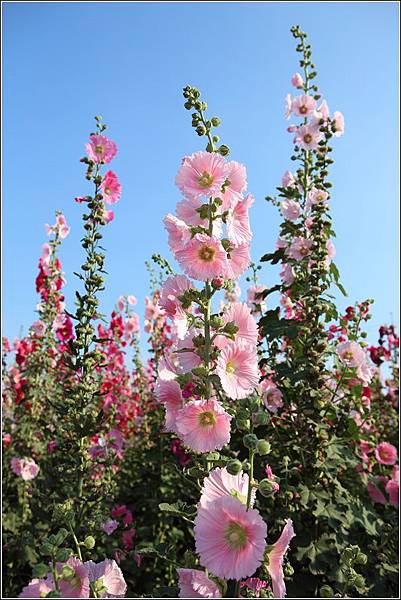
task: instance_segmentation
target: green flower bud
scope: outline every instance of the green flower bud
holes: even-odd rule
[[[94,548],[96,543],[95,538],[92,536],[87,536],[84,541],[83,543],[85,547],[89,550]]]
[[[220,453],[218,452],[211,452],[206,455],[206,460],[209,461],[216,461],[220,459]]]
[[[45,541],[41,544],[40,549],[41,554],[46,555],[52,555],[54,551],[54,547],[49,541]]]
[[[60,562],[66,562],[70,557],[72,553],[72,550],[69,548],[61,548],[57,550],[56,556],[56,560]]]
[[[257,442],[256,450],[257,454],[261,455],[262,456],[267,454],[271,451],[271,447],[270,443],[265,440],[262,439]]]
[[[227,462],[227,472],[232,475],[236,475],[240,473],[242,469],[242,462],[237,459],[232,459]]]
[[[218,148],[218,152],[223,156],[227,156],[230,152],[230,151],[229,147],[223,144]]]
[[[75,572],[73,568],[72,567],[68,565],[64,565],[61,570],[61,574],[62,578],[67,579],[74,577]]]
[[[249,419],[237,419],[237,428],[240,430],[244,431],[249,430],[251,424]]]
[[[255,450],[257,446],[259,441],[256,435],[251,433],[246,435],[243,438],[243,443],[246,448]]]
[[[261,495],[265,497],[269,497],[274,493],[275,493],[277,486],[275,486],[273,481],[268,479],[263,479],[259,484],[259,488],[258,488]]]
[[[218,127],[221,123],[221,120],[217,117],[212,117],[211,122],[214,127]]]
[[[358,589],[364,588],[366,584],[364,577],[360,574],[356,574],[353,580],[354,586]]]
[[[323,585],[320,589],[320,597],[325,598],[333,598],[334,596],[334,590],[328,585]]]
[[[255,425],[265,425],[270,421],[270,417],[268,413],[265,411],[261,411],[254,414],[253,419]]]

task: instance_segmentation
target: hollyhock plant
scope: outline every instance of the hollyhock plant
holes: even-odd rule
[[[256,348],[242,339],[238,339],[237,341],[228,343],[222,350],[217,361],[216,372],[220,379],[223,388],[225,392],[230,398],[235,399],[245,398],[251,394],[259,383],[259,374],[257,364]]]
[[[200,506],[206,507],[213,504],[214,501],[222,497],[234,497],[238,499],[244,504],[246,504],[249,484],[249,478],[248,474],[241,472],[236,475],[231,475],[226,468],[219,468],[219,467],[209,472],[209,475],[203,480],[203,486],[201,491]],[[250,501],[250,506],[252,509],[256,496],[256,490],[253,488]]]
[[[179,577],[179,585],[180,589],[179,594],[179,598],[221,598],[222,596],[220,588],[214,581],[207,577],[203,571],[192,569],[179,568],[177,570]]]
[[[195,521],[195,532],[196,550],[199,555],[201,565],[207,568],[213,575],[227,579],[234,579],[238,580],[253,575],[256,570],[262,562],[266,543],[267,526],[257,510],[249,509],[236,498],[222,497],[205,507],[200,506]]]
[[[211,398],[207,400],[191,401],[184,405],[184,407],[177,412],[176,419],[176,428],[177,432],[186,446],[197,452],[206,452],[222,449],[230,440],[230,422],[232,417],[227,413],[215,398]]]
[[[271,549],[268,553],[268,559],[269,561],[267,567],[272,580],[273,594],[275,598],[284,598],[286,594],[286,590],[283,571],[283,563],[284,557],[288,550],[291,539],[295,536],[292,520],[291,519],[287,519],[285,526],[278,540],[273,545]]]

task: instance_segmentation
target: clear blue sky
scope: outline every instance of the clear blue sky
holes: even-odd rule
[[[397,322],[398,252],[398,3],[95,3],[7,3],[3,3],[3,152],[3,333],[13,338],[34,321],[37,298],[34,287],[41,244],[45,241],[44,222],[52,223],[55,209],[63,210],[72,229],[59,254],[68,280],[66,296],[71,308],[77,281],[72,272],[82,263],[80,207],[73,199],[90,191],[80,159],[95,114],[102,115],[120,149],[113,166],[123,185],[123,197],[115,209],[115,220],[106,228],[104,244],[107,249],[107,290],[102,296],[102,308],[107,314],[120,294],[136,294],[141,316],[149,282],[144,263],[156,251],[170,258],[162,218],[181,198],[173,183],[182,156],[203,147],[203,139],[193,134],[188,111],[183,108],[182,87],[188,83],[200,87],[213,115],[222,117],[221,137],[232,149],[232,158],[247,165],[249,188],[257,199],[250,215],[254,232],[253,259],[273,249],[280,220],[274,208],[263,199],[279,185],[282,173],[290,167],[291,142],[283,115],[283,99],[290,88],[290,77],[298,68],[295,44],[289,30],[296,23],[309,33],[318,70],[320,87],[332,110],[342,110],[346,120],[346,135],[335,142],[332,209],[337,238],[337,263],[350,299],[338,299],[342,307],[358,299],[375,298],[374,317],[368,329],[373,342],[376,338],[375,328],[393,315]],[[262,276],[267,286],[277,284],[277,271],[267,265]]]

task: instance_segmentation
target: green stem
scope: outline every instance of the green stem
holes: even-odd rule
[[[248,487],[247,500],[247,510],[249,510],[251,502],[252,492],[252,488],[254,469],[254,458],[255,454],[253,449],[249,449],[249,460],[250,464],[249,475]]]

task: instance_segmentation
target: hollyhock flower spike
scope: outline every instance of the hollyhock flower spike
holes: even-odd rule
[[[203,571],[192,569],[187,569],[179,568],[177,571],[179,575],[179,585],[180,589],[179,594],[179,598],[222,598],[220,588],[213,580],[209,579]]]
[[[293,528],[293,524],[291,519],[288,519],[282,532],[279,538],[268,553],[269,563],[267,567],[272,580],[273,594],[275,598],[285,598],[286,592],[283,570],[283,562],[285,554],[288,550],[291,539],[296,535]]]
[[[109,163],[115,156],[117,152],[117,147],[114,141],[109,140],[106,136],[97,134],[90,135],[90,141],[86,145],[86,149],[89,159],[96,163]]]
[[[177,412],[176,419],[176,429],[178,434],[184,443],[193,450],[202,453],[217,450],[221,450],[230,440],[230,422],[232,417],[227,413],[215,398],[210,398],[209,400],[189,401],[182,409]]]
[[[257,510],[253,509],[248,510],[237,498],[222,497],[217,499],[211,504],[205,507],[200,506],[195,521],[195,532],[196,550],[200,558],[200,564],[208,569],[213,575],[227,579],[234,579],[238,580],[253,575],[256,570],[262,562],[266,543],[265,541],[267,530],[265,523]]]
[[[186,197],[195,198],[202,196],[209,196],[218,197],[222,186],[226,179],[227,167],[223,157],[215,153],[201,151],[184,158],[183,163],[176,177],[176,184]]]

